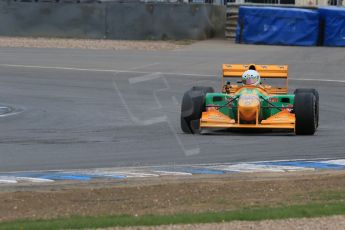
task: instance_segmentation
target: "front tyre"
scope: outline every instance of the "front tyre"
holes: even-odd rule
[[[294,109],[296,120],[296,130],[295,128],[296,135],[313,135],[315,132],[317,128],[318,109],[317,108],[317,99],[314,93],[312,92],[298,92],[295,94]]]
[[[198,130],[199,130],[199,124],[201,116],[203,111],[205,111],[205,97],[207,93],[213,93],[214,91],[212,87],[202,87],[198,86],[200,87],[193,87],[185,93],[182,100],[181,111],[181,115],[180,120],[181,124],[181,128],[184,133],[193,134]]]
[[[316,110],[317,116],[317,128],[319,125],[319,94],[317,90],[312,88],[299,88],[294,91],[294,94],[301,93],[310,93],[310,92],[314,94],[316,101],[316,108],[317,112]]]

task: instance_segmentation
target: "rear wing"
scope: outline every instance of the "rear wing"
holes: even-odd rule
[[[245,64],[223,64],[223,77],[241,77],[244,72],[250,68],[248,67],[254,67],[256,71],[258,71],[260,75],[260,77],[265,78],[288,78],[288,66],[286,65],[265,65]]]
[[[224,64],[222,65],[223,73],[223,79],[222,83],[224,86],[224,78],[232,77],[236,78],[242,77],[243,73],[247,70],[250,69],[254,69],[259,72],[261,78],[266,79],[264,78],[277,79],[284,79],[285,81],[284,85],[283,87],[271,86],[270,87],[268,91],[273,94],[275,93],[280,94],[284,94],[288,92],[288,65],[267,65],[245,64]]]

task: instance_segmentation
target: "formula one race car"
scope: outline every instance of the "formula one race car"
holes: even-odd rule
[[[181,109],[181,127],[183,132],[192,134],[204,129],[209,129],[213,128],[222,129],[255,129],[282,130],[293,132],[298,135],[313,135],[318,127],[319,115],[319,95],[317,90],[313,89],[296,89],[293,94],[288,94],[288,65],[266,65],[244,64],[223,64],[222,93],[215,93],[212,87],[206,87],[194,86],[184,94]],[[233,84],[228,80],[240,79]],[[278,82],[283,83],[279,86]],[[271,81],[271,84],[265,81]]]

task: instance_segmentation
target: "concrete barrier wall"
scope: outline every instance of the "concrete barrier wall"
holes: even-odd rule
[[[208,5],[193,4],[189,5],[185,4],[124,4],[119,8],[117,3],[112,4],[110,3],[107,9],[108,38],[125,39],[129,37],[136,39],[161,39],[172,38],[181,39],[186,38],[199,39],[203,39],[217,35],[218,36],[224,36],[225,12],[225,8],[223,7]]]
[[[66,37],[89,38],[104,38],[106,26],[104,22],[105,16],[105,5],[99,4],[65,4],[43,3],[27,3],[5,2],[1,2],[0,9],[0,35],[11,36],[31,36],[54,37]]]
[[[226,8],[222,6],[207,5],[201,4],[175,4],[153,3],[148,4],[142,3],[120,3],[112,2],[76,4],[78,3],[57,3],[0,1],[0,35],[5,36],[57,37],[90,38],[123,39],[204,39],[215,36],[224,37]]]

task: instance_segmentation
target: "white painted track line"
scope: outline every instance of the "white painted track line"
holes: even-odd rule
[[[148,74],[155,74],[158,72],[156,71],[151,72],[147,71],[123,70],[119,69],[106,69],[86,68],[72,67],[50,66],[46,66],[28,65],[6,64],[0,64],[0,67],[24,68],[39,69],[47,69],[62,70],[77,71],[98,72],[122,73],[127,73]],[[193,76],[206,77],[215,77],[218,75],[206,74],[191,73],[169,72],[159,72],[160,74],[167,75]],[[345,80],[329,79],[324,79],[302,78],[298,79],[296,78],[289,78],[289,80],[298,81],[309,81],[326,82],[330,82],[345,83]],[[152,65],[148,65],[146,66],[150,66]]]

